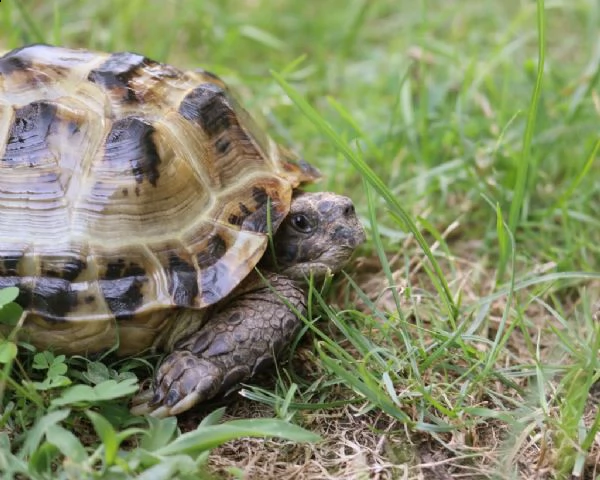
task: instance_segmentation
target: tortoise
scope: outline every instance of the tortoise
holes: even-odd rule
[[[329,192],[308,192],[302,187],[320,178],[319,170],[275,143],[238,104],[220,78],[204,70],[184,71],[131,52],[106,53],[38,44],[13,50],[0,57],[0,287],[17,286],[20,292],[16,301],[25,309],[17,335],[37,347],[67,354],[93,355],[113,349],[119,356],[157,350],[165,353],[151,387],[140,392],[134,400],[132,412],[160,416],[175,415],[231,389],[271,364],[296,334],[306,311],[306,278],[318,278],[341,269],[366,236],[349,198]]]

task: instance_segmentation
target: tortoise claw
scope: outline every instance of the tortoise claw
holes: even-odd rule
[[[153,390],[145,390],[134,397],[131,410],[132,414],[139,415],[146,414],[157,417],[163,417],[180,414],[197,404],[213,397],[223,388],[226,375],[225,368],[213,360],[200,358],[188,351],[182,350],[171,353],[162,364],[157,373],[156,384]]]

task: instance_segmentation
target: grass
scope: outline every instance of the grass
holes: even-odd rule
[[[226,410],[204,416],[197,412],[161,422],[131,418],[123,404],[140,381],[151,374],[152,359],[71,359],[21,349],[21,356],[6,342],[0,351],[5,374],[0,443],[0,467],[8,479],[11,469],[33,478],[195,478],[196,474],[256,478],[597,478],[600,474],[598,392],[600,331],[591,306],[600,296],[600,181],[598,119],[600,111],[600,5],[593,1],[403,0],[303,2],[285,0],[234,2],[83,1],[0,2],[0,49],[38,40],[108,50],[132,50],[184,67],[201,66],[224,77],[275,138],[299,151],[326,174],[318,188],[352,195],[370,236],[348,271],[323,291],[315,285],[305,332],[274,379],[246,389]],[[279,434],[289,440],[264,439]]]

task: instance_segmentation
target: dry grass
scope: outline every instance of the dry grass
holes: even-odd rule
[[[348,406],[312,414],[305,414],[302,418],[303,424],[323,437],[324,441],[313,445],[303,445],[279,441],[243,440],[234,441],[213,451],[210,461],[211,467],[222,474],[229,467],[234,466],[243,470],[246,478],[253,479],[271,479],[279,478],[302,479],[375,478],[396,478],[403,469],[403,465],[390,461],[390,454],[400,448],[409,452],[414,448],[409,442],[407,436],[393,431],[400,427],[383,414],[358,415],[357,409]],[[267,416],[273,413],[269,411],[257,413],[256,405],[249,405],[245,402],[239,402],[234,405],[228,415],[245,418],[259,416],[263,413]]]
[[[317,444],[300,444],[275,440],[241,439],[230,442],[212,451],[209,462],[210,471],[220,478],[229,478],[233,469],[245,479],[293,479],[297,480],[344,479],[389,479],[428,480],[502,478],[549,480],[556,478],[552,428],[546,428],[546,422],[558,421],[558,407],[552,407],[543,423],[531,422],[519,431],[499,418],[464,426],[451,433],[430,435],[411,431],[404,424],[380,411],[368,409],[368,402],[332,408],[297,412],[295,420],[324,439]],[[539,303],[531,303],[525,312],[530,326],[525,332],[520,327],[513,330],[503,353],[498,358],[496,368],[507,370],[535,363],[529,347],[532,340],[538,345],[539,359],[549,364],[558,362],[555,339],[547,334],[550,327],[563,328]],[[451,256],[445,265],[453,264],[452,277],[462,293],[464,308],[494,290],[495,271],[486,270],[476,255],[476,240],[464,243],[457,239],[450,244]],[[410,277],[405,279],[406,268],[398,256],[390,258],[390,265],[398,264],[401,268],[394,271],[395,286],[403,301],[402,307],[408,318],[415,309],[423,317],[435,295],[429,278],[422,269],[423,262],[416,251],[409,265]],[[349,273],[380,311],[396,312],[396,304],[386,278],[378,267],[380,262],[376,258],[358,257]],[[294,370],[306,380],[326,376],[315,357],[311,341],[305,339],[294,356]],[[226,419],[271,417],[274,413],[272,408],[238,397],[228,405]],[[510,388],[498,381],[495,385],[496,393],[515,406],[529,404],[531,376],[524,375]],[[583,480],[597,478],[600,455],[600,433],[588,452]],[[489,314],[491,320],[487,338],[493,340],[506,307],[506,297],[492,302]],[[600,391],[595,386],[595,395],[589,398],[583,417],[589,429],[598,414]],[[495,409],[497,399],[489,398],[483,390],[465,401],[472,407]],[[571,298],[562,304],[568,308],[564,315],[569,316],[580,306],[581,299],[574,290]],[[355,397],[352,392],[341,386],[327,396],[329,401]],[[198,422],[197,413],[183,416],[183,429],[194,429]],[[357,295],[350,301],[367,314],[374,313]],[[562,377],[558,375],[549,384],[548,401],[556,392]],[[539,413],[523,407],[523,416],[539,417]],[[416,420],[417,411],[407,406],[406,412]],[[586,285],[592,291],[599,291],[597,281]],[[352,346],[340,337],[345,349],[352,352]],[[539,268],[539,274],[552,268],[545,264]],[[342,280],[336,292],[344,291]],[[483,350],[489,347],[482,343],[477,346]],[[409,285],[411,294],[405,297]],[[262,381],[270,384],[266,376]]]

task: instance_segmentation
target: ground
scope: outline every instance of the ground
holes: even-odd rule
[[[168,1],[88,2],[0,2],[0,50],[40,41],[108,50],[131,50],[187,68],[203,67],[222,76],[232,85],[240,99],[279,142],[289,145],[322,170],[325,179],[316,187],[352,196],[370,237],[343,274],[323,290],[316,284],[306,333],[276,370],[232,398],[222,420],[275,417],[320,435],[321,442],[307,442],[286,430],[291,440],[252,438],[201,443],[199,434],[193,448],[171,439],[174,423],[149,424],[131,419],[112,398],[128,398],[152,369],[153,359],[86,361],[22,353],[12,366],[0,349],[4,372],[0,470],[16,465],[33,478],[53,473],[62,478],[129,478],[144,470],[150,478],[171,478],[175,463],[221,478],[302,479],[596,478],[600,475],[599,328],[591,307],[600,297],[600,180],[598,118],[600,111],[600,3],[593,1],[402,0],[302,2],[270,0],[203,2]],[[78,385],[103,385],[95,393],[98,402],[67,395],[61,375]],[[181,431],[207,431],[197,424],[212,408],[185,414],[178,420]],[[143,443],[144,431],[166,446]],[[100,412],[107,424],[86,411]]]

